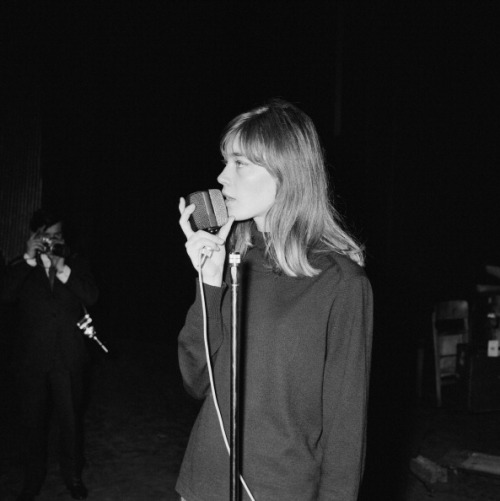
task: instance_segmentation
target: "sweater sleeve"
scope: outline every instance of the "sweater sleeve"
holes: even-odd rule
[[[371,286],[366,276],[356,276],[347,281],[335,299],[331,311],[328,329],[327,350],[323,391],[323,430],[320,445],[323,452],[320,485],[318,500],[356,501],[363,473],[365,455],[367,408],[372,337],[373,311],[373,302]]]
[[[178,337],[178,353],[179,363],[184,385],[189,394],[195,398],[202,399],[208,394],[210,384],[206,360],[206,354],[204,334],[203,301],[205,301],[207,317],[209,348],[212,362],[223,340],[223,326],[221,310],[222,301],[227,287],[224,283],[221,287],[210,286],[205,284],[203,297],[198,284],[196,288],[196,299],[188,311],[184,325]]]

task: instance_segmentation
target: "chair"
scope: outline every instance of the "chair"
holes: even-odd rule
[[[480,284],[476,285],[476,291],[480,294],[494,295],[500,293],[500,284]],[[485,268],[486,273],[500,280],[500,266],[490,265],[486,265]]]
[[[442,385],[452,382],[456,382],[459,377],[457,363],[457,345],[463,343],[468,343],[470,338],[469,325],[469,311],[468,302],[464,300],[453,300],[435,303],[432,314],[432,328],[434,357],[435,379],[436,398],[438,407],[442,406]]]

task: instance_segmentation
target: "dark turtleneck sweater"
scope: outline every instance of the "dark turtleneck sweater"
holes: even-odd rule
[[[315,277],[295,278],[274,272],[267,266],[262,235],[257,233],[254,237],[254,245],[242,259],[241,380],[241,473],[256,501],[308,501],[354,501],[357,497],[364,464],[367,400],[372,334],[372,291],[364,270],[347,257],[333,252],[314,262],[323,271]],[[195,398],[205,399],[192,431],[176,487],[177,491],[188,501],[220,501],[229,498],[229,460],[218,422],[206,367],[201,296],[197,288],[197,296],[187,315],[186,322],[179,336],[179,362],[186,388]],[[227,284],[217,287],[205,285],[210,349],[217,395],[228,438],[230,378],[230,321],[231,295]],[[250,499],[242,488],[244,500]]]

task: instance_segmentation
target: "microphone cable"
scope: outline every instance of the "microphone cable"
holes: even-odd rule
[[[211,256],[212,250],[203,248],[200,252],[199,259],[198,276],[201,298],[203,317],[203,328],[205,352],[208,371],[213,400],[219,423],[222,435],[226,449],[229,455],[231,454],[230,447],[224,427],[223,419],[220,410],[216,393],[211,362],[208,340],[207,314],[205,300],[203,283],[202,268],[207,258]],[[240,473],[239,476],[240,480],[251,500],[251,501],[255,501],[255,500],[246,483],[242,475]]]

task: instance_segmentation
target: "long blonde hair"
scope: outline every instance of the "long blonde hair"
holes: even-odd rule
[[[268,104],[239,115],[230,122],[223,133],[220,146],[223,155],[227,156],[232,144],[237,140],[241,153],[254,163],[266,168],[277,182],[276,200],[266,216],[266,224],[269,232],[266,236],[267,252],[274,267],[289,276],[316,276],[320,271],[312,266],[310,258],[316,253],[334,251],[347,256],[360,265],[364,264],[364,250],[344,228],[340,216],[330,201],[328,182],[323,153],[315,126],[310,118],[295,106],[281,99],[274,99]],[[251,245],[251,220],[236,224],[232,236],[232,242],[236,251],[244,254]]]

